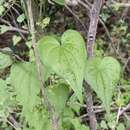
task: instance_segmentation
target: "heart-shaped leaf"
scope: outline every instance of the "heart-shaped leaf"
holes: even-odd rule
[[[42,61],[44,65],[52,69],[53,73],[54,72],[66,80],[70,85],[76,94],[76,95],[81,102],[82,98],[82,85],[84,74],[86,59],[86,55],[85,44],[83,39],[81,35],[76,31],[72,30],[68,30],[62,35],[61,40],[62,41],[58,41],[55,37],[51,36],[46,36],[43,38],[38,42],[40,55]]]
[[[110,106],[113,94],[114,89],[120,77],[120,63],[119,65],[118,61],[111,57],[106,57],[102,59],[100,58],[95,58],[87,62],[86,69],[85,79],[90,86],[91,86],[103,103],[103,105],[108,113],[110,112]]]
[[[11,84],[14,88],[14,90],[17,96],[16,96],[18,101],[21,106],[22,104],[22,117],[23,115],[28,123],[28,125],[35,129],[32,130],[41,130],[45,129],[46,130],[50,130],[51,124],[50,126],[49,120],[48,113],[44,107],[43,105],[42,108],[40,108],[41,100],[39,96],[40,90],[40,83],[38,79],[36,65],[32,62],[25,62],[21,63],[17,63],[12,65],[11,70],[11,74],[10,76],[11,80]],[[38,108],[37,110],[37,106],[39,106]]]

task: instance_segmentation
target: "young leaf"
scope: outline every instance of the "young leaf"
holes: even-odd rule
[[[86,66],[86,70],[85,79],[90,85],[97,94],[99,98],[100,98],[103,103],[103,105],[108,113],[110,112],[110,106],[113,94],[114,88],[115,88],[118,81],[120,77],[120,63],[119,65],[118,61],[111,57],[106,57],[102,59],[99,58],[95,58],[88,62]]]
[[[23,14],[22,14],[18,16],[17,21],[18,23],[22,23],[25,19],[25,15]]]
[[[49,25],[50,21],[50,17],[47,17],[45,18],[35,24],[39,25],[42,29],[43,29]]]
[[[54,107],[56,112],[58,112],[60,115],[62,113],[65,107],[67,99],[68,99],[69,93],[69,89],[67,85],[63,84],[56,84],[58,85],[50,86],[49,85],[48,92],[48,98],[50,102]]]
[[[10,56],[6,55],[7,54],[0,53],[0,69],[3,69],[11,65],[12,64],[12,60],[11,60]]]
[[[16,35],[14,35],[13,38],[13,45],[15,46],[21,39],[21,37]]]
[[[62,35],[61,40],[62,41],[59,41],[52,36],[46,36],[43,38],[38,42],[40,55],[42,61],[44,65],[52,69],[52,71],[66,80],[70,85],[76,94],[76,95],[81,102],[82,100],[82,85],[84,74],[85,65],[86,61],[86,57],[85,44],[83,39],[81,35],[76,31],[72,30],[68,30]]]

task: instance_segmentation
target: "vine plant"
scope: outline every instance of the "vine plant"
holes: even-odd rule
[[[109,116],[110,112],[110,108],[113,94],[113,92],[120,78],[120,74],[121,68],[119,62],[114,58],[109,56],[105,57],[94,57],[87,61],[87,53],[85,47],[85,42],[83,38],[78,31],[70,30],[65,31],[61,37],[54,35],[44,36],[37,42],[39,54],[41,62],[43,69],[39,71],[43,74],[44,83],[45,87],[45,91],[49,102],[54,109],[54,114],[57,118],[58,126],[58,130],[80,130],[88,130],[89,128],[83,124],[79,118],[74,115],[78,114],[81,108],[72,104],[79,103],[84,103],[84,95],[83,80],[85,79],[86,81],[91,87],[95,92],[101,101],[103,106]],[[5,111],[13,104],[6,104],[9,102],[15,97],[16,102],[22,109],[20,116],[21,120],[24,120],[21,127],[15,129],[26,130],[53,130],[51,122],[50,114],[47,108],[46,109],[46,104],[42,104],[42,97],[41,93],[40,82],[38,78],[37,70],[37,66],[31,56],[28,62],[18,62],[13,63],[11,58],[5,54],[0,53],[0,68],[1,70],[7,67],[11,66],[10,74],[7,79],[0,79],[0,104],[4,117]],[[9,87],[11,87],[12,91],[8,90]],[[56,81],[55,76],[59,77]],[[8,116],[9,112],[5,114]]]
[[[49,101],[54,108],[56,116],[58,116],[59,124],[59,130],[65,129],[69,130],[74,127],[76,130],[80,129],[85,130],[89,129],[85,126],[80,124],[80,120],[75,116],[73,111],[78,112],[80,111],[71,105],[68,108],[68,102],[72,102],[69,104],[79,101],[81,104],[83,101],[83,89],[82,84],[84,78],[92,87],[95,92],[102,102],[102,104],[108,114],[110,113],[110,107],[114,89],[119,80],[120,76],[120,65],[117,60],[111,57],[95,57],[91,60],[87,61],[86,58],[85,43],[81,35],[76,31],[72,30],[68,30],[60,37],[62,38],[51,36],[45,36],[40,40],[38,42],[38,46],[42,63],[44,67],[45,72],[44,73],[44,78],[46,82],[50,76],[51,78],[55,73],[59,78],[56,83],[52,82],[51,84],[46,84],[46,90]],[[29,126],[28,130],[29,129],[36,130],[41,130],[45,129],[47,130],[51,130],[51,126],[50,121],[49,114],[45,106],[41,106],[40,85],[36,71],[36,64],[32,61],[28,62],[18,62],[13,64],[11,68],[10,76],[10,83],[14,90],[18,104],[22,106],[22,110],[21,117],[24,117]],[[2,95],[6,94],[5,88],[7,88],[6,81],[1,79],[0,82],[0,87]],[[72,90],[75,92],[70,96],[69,94]],[[5,99],[0,102],[6,103]],[[7,63],[3,65],[11,65]]]

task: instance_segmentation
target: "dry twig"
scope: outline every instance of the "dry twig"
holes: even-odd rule
[[[21,124],[17,122],[13,116],[11,115],[10,114],[7,120],[8,123],[16,130],[22,128]]]
[[[8,27],[9,25],[9,31],[14,31],[19,32],[24,34],[28,34],[28,30],[27,32],[26,30],[14,27],[7,21],[1,17],[0,18],[0,22],[1,22],[7,25]]]

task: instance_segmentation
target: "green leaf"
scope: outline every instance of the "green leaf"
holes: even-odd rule
[[[32,41],[28,41],[24,44],[26,44],[30,50],[32,47]]]
[[[0,53],[0,69],[3,69],[11,65],[12,64],[12,60],[11,60],[10,56],[2,53]]]
[[[117,127],[117,130],[125,130],[125,128],[124,124],[120,123],[119,124]]]
[[[22,14],[17,17],[17,21],[18,23],[22,23],[25,19],[25,16],[26,15]]]
[[[0,25],[0,33],[2,34],[6,32],[10,29],[10,27],[5,25]]]
[[[37,23],[37,25],[38,25],[43,29],[49,25],[50,21],[50,17],[47,17]]]
[[[51,126],[52,128],[51,122],[49,118],[49,115],[45,108],[42,106],[43,107],[39,106],[37,108],[33,108],[35,109],[29,114],[31,115],[26,115],[26,118],[29,123],[30,126],[35,128],[35,130],[52,130]]]
[[[103,120],[102,120],[100,124],[101,128],[106,129],[108,129],[107,123]]]
[[[77,104],[79,103],[75,94],[73,94],[69,99],[68,103],[67,103],[70,108],[78,114],[79,114],[80,110],[80,108],[81,106]]]
[[[17,98],[20,104],[23,105],[23,109],[26,111],[31,111],[35,105],[37,105],[39,100],[38,95],[40,91],[39,79],[38,81],[37,77],[36,68],[34,64],[30,62],[30,63],[28,62],[24,62],[26,63],[20,63],[14,64],[11,68],[11,73],[10,77],[11,79],[11,83],[14,88],[15,91],[17,95]]]
[[[44,65],[50,68],[54,72],[58,75],[65,79],[70,85],[76,94],[76,95],[81,102],[82,100],[82,85],[84,74],[85,65],[86,61],[86,57],[85,44],[83,39],[81,35],[76,31],[72,30],[68,30],[62,35],[61,40],[62,41],[59,41],[52,36],[46,36],[43,38],[38,42],[40,55],[42,61]]]
[[[72,119],[71,121],[75,129],[76,130],[89,130],[89,128],[84,125],[83,126],[78,118],[74,118],[76,119]]]
[[[76,130],[88,130],[90,129],[86,126],[81,124],[80,120],[77,118],[73,118],[75,119],[70,119],[70,121],[73,125],[75,129]]]
[[[53,0],[54,2],[58,4],[63,6],[64,4],[65,6],[65,0]]]
[[[21,39],[21,37],[16,35],[14,35],[13,38],[13,45],[15,46]]]
[[[7,117],[9,113],[8,114],[8,109],[10,101],[9,102],[10,95],[7,90],[7,86],[5,80],[1,79],[0,80],[0,117],[6,118]]]
[[[6,0],[1,0],[0,3],[0,5],[3,5],[5,1]]]
[[[62,113],[65,107],[67,99],[68,99],[69,95],[69,89],[67,85],[63,84],[56,84],[58,85],[50,86],[49,85],[48,92],[48,98],[50,102],[54,107],[56,112],[58,112],[60,115]]]
[[[64,112],[64,115],[62,119],[62,124],[63,130],[73,130],[71,129],[76,130],[89,130],[88,126],[85,125],[81,123],[81,120],[79,118],[75,117],[75,113],[74,112],[71,108],[67,107],[66,108]]]
[[[6,82],[4,80],[0,79],[0,105],[3,105],[6,100],[8,96],[8,94],[6,88]]]
[[[2,5],[0,5],[0,17],[2,15],[5,10],[5,7]]]
[[[32,62],[26,62],[22,63],[18,63],[14,64],[11,68],[11,74],[10,76],[11,84],[14,88],[15,94],[16,92],[16,97],[20,105],[22,105],[22,116],[24,116],[30,127],[32,127],[36,130],[43,130],[43,129],[47,130],[51,130],[51,125],[49,119],[48,113],[44,107],[45,106],[40,107],[41,101],[40,97],[38,96],[40,93],[40,84],[38,78],[35,64]]]
[[[106,57],[102,59],[100,58],[95,58],[89,61],[88,62],[86,66],[86,70],[85,79],[90,85],[97,94],[99,98],[100,98],[103,103],[103,105],[108,113],[110,112],[110,106],[114,90],[118,81],[120,77],[120,69],[121,71],[120,64],[119,65],[118,61],[111,57]]]

